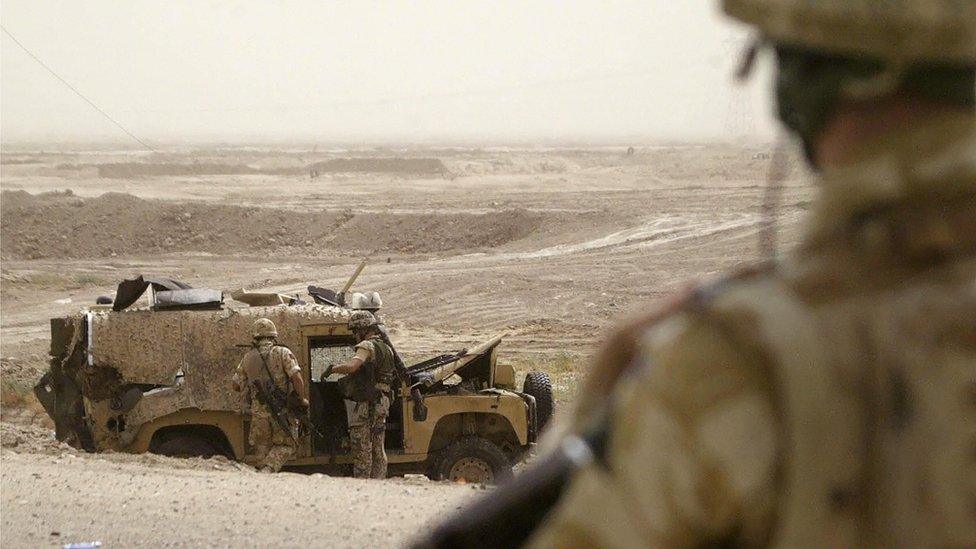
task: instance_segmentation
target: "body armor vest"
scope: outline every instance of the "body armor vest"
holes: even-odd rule
[[[346,398],[359,402],[373,402],[379,398],[381,391],[376,385],[380,384],[385,385],[392,390],[396,379],[392,349],[377,338],[369,338],[372,349],[371,356],[356,372],[344,378],[343,391]]]

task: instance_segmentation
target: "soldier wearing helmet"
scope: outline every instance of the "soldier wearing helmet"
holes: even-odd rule
[[[759,40],[775,52],[778,117],[799,138],[819,180],[820,192],[800,246],[783,259],[699,287],[647,311],[618,329],[602,347],[572,419],[548,441],[549,449],[515,486],[501,489],[437,531],[430,545],[471,546],[486,538],[497,546],[578,547],[698,546],[871,547],[976,547],[976,232],[976,2],[969,0],[724,0],[725,12],[757,28]]]
[[[272,412],[256,398],[252,384],[256,382],[263,383],[269,381],[287,393],[294,391],[303,407],[308,407],[308,395],[300,368],[292,352],[287,347],[276,345],[277,331],[275,324],[270,319],[260,318],[254,322],[252,332],[252,347],[245,355],[238,366],[232,380],[234,391],[243,391],[251,414],[250,428],[248,434],[249,444],[254,450],[255,460],[254,465],[264,472],[277,472],[296,451],[297,424],[292,425],[291,432],[285,432],[272,416]]]
[[[380,338],[377,319],[369,311],[356,311],[351,314],[348,324],[349,329],[356,337],[355,355],[345,364],[332,367],[330,373],[348,374],[341,382],[346,402],[351,447],[354,458],[354,476],[358,478],[387,478],[387,457],[385,451],[385,427],[397,374],[394,367],[394,358],[392,348]]]

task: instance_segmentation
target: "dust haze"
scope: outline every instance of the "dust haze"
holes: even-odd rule
[[[142,2],[32,2],[9,0],[2,7],[3,27],[74,87],[136,135],[159,141],[214,139],[235,141],[312,139],[321,141],[380,140],[607,140],[636,137],[663,140],[721,140],[769,137],[772,127],[761,78],[742,89],[731,85],[731,76],[748,34],[722,18],[713,2],[632,1],[610,2],[327,2],[198,2],[177,4]],[[126,137],[53,77],[4,35],[2,43],[2,127],[5,143],[23,140],[122,140]]]

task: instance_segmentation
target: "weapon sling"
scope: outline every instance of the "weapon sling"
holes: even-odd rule
[[[283,409],[285,404],[284,399],[276,399],[274,393],[277,388],[267,362],[266,356],[257,349],[268,379],[268,386],[263,386],[257,379],[253,383],[258,392],[259,400],[264,400],[263,404],[268,408],[279,427],[287,433],[296,445],[300,442],[293,432]],[[291,383],[289,378],[286,383]]]
[[[324,439],[325,437],[311,421],[303,414],[293,413],[289,415],[294,415],[302,427],[303,426],[319,437]],[[272,386],[276,388],[273,377],[267,362],[267,358],[259,351],[265,371]],[[283,406],[279,408],[283,412],[286,410],[291,411],[287,403],[287,396],[283,399]],[[286,376],[286,383],[294,391],[295,389],[290,377]],[[292,436],[296,443],[298,442],[296,438]],[[291,433],[290,428],[287,432]],[[287,419],[285,423],[287,426]]]

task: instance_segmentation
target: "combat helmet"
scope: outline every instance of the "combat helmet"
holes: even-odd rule
[[[275,324],[270,319],[264,318],[258,318],[253,325],[253,339],[264,338],[277,338],[278,334]]]
[[[896,2],[881,0],[723,0],[724,9],[730,16],[757,27],[764,37],[774,42],[808,48],[843,56],[868,57],[881,60],[887,63],[906,65],[935,63],[953,65],[976,65],[976,2],[953,0],[907,0]]]
[[[371,312],[375,312],[382,307],[382,301],[378,292],[362,293],[357,292],[352,295],[350,302],[350,308],[356,310],[366,310]]]
[[[722,0],[726,13],[759,29],[759,45],[772,45],[776,52],[777,70],[775,89],[778,118],[799,136],[809,159],[813,160],[812,145],[838,105],[845,101],[859,101],[885,98],[899,93],[972,109],[976,104],[976,2],[969,0],[904,0],[897,2],[882,0]]]
[[[360,310],[352,313],[348,323],[348,327],[351,331],[358,332],[365,331],[377,325],[377,320],[373,314],[364,310]]]

